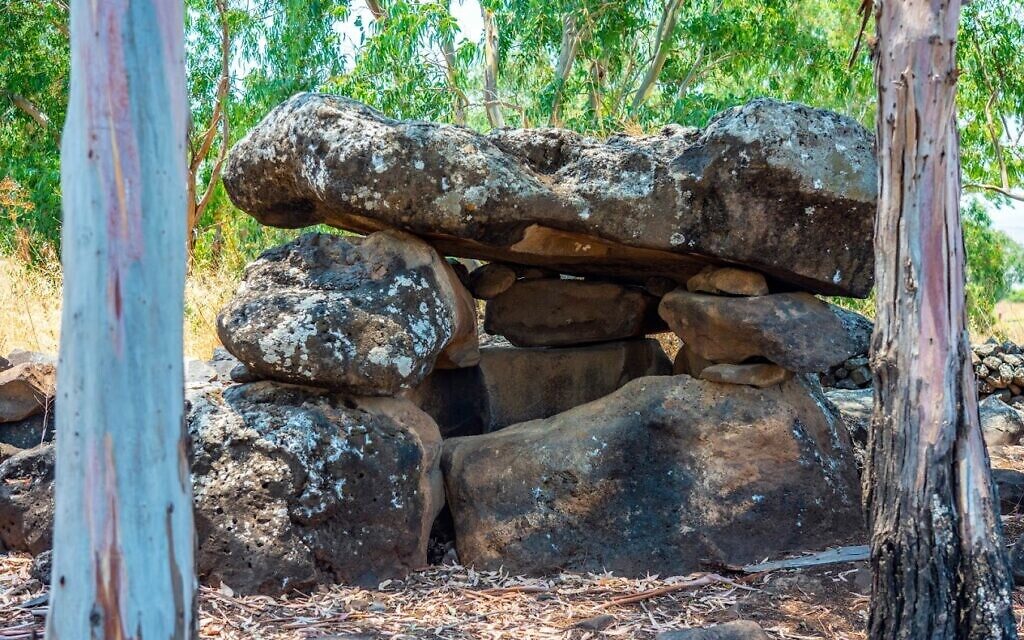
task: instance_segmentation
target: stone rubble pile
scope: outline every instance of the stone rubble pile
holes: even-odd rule
[[[977,381],[979,396],[995,395],[1005,402],[1024,406],[1024,351],[1017,345],[1009,341],[1001,343],[993,340],[972,346],[972,363]]]
[[[201,578],[243,592],[275,593],[335,580],[371,584],[426,564],[431,525],[447,504],[461,563],[528,573],[589,570],[641,575],[747,563],[783,553],[857,541],[863,537],[857,467],[845,417],[824,395],[816,374],[843,366],[869,350],[870,321],[818,299],[815,294],[867,295],[872,285],[875,164],[871,135],[850,119],[800,105],[763,99],[720,113],[702,130],[669,126],[654,135],[596,140],[558,129],[499,130],[485,136],[457,126],[392,120],[363,105],[337,96],[299,94],[276,108],[230,151],[223,179],[233,203],[265,224],[292,229],[322,223],[364,236],[310,233],[266,252],[249,266],[235,295],[218,317],[218,333],[229,354],[186,385]],[[671,331],[683,342],[673,363],[652,336]]]

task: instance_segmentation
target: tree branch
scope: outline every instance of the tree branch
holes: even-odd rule
[[[667,59],[672,43],[672,36],[683,0],[667,0],[663,10],[655,41],[655,56],[644,78],[636,91],[630,108],[631,112],[635,111],[650,95]]]
[[[1024,193],[1020,193],[1012,191],[1010,189],[995,185],[975,183],[969,183],[963,185],[964,188],[968,188],[976,190],[986,190],[996,192],[1008,198],[1018,201],[1024,202]]]
[[[565,85],[571,72],[582,35],[577,28],[576,17],[570,13],[565,16],[558,60],[556,66],[555,72],[551,112],[549,118],[548,126],[561,126],[561,107]]]
[[[20,94],[12,92],[5,92],[7,96],[14,105],[16,107],[33,120],[42,128],[47,129],[50,127],[51,121],[48,115],[27,98]]]
[[[485,85],[484,89],[485,109],[491,128],[500,128],[505,125],[498,96],[497,80],[498,76],[498,35],[493,12],[482,7],[482,13],[484,28],[484,77]]]

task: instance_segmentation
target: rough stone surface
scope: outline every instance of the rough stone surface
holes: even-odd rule
[[[43,412],[55,394],[55,370],[54,365],[29,362],[24,362],[0,372],[0,423],[18,421]]]
[[[659,307],[659,313],[677,335],[701,357],[716,363],[742,363],[749,358],[763,357],[789,370],[799,372],[820,372],[868,349],[872,326],[870,321],[856,313],[825,303],[807,293],[790,293],[751,297],[728,297],[693,293],[678,289],[664,296]]]
[[[703,358],[699,355],[690,347],[684,343],[680,347],[676,354],[673,364],[673,375],[686,374],[696,377],[700,376],[701,371],[713,363]]]
[[[798,550],[817,549],[861,539],[864,534],[856,470],[839,417],[810,378],[799,376],[779,386],[766,389],[710,383],[686,375],[639,378],[606,397],[544,420],[529,421],[490,434],[446,440],[442,462],[448,499],[455,526],[459,559],[469,566],[535,574],[568,571],[612,571],[624,575],[682,574],[699,569],[703,562],[741,564]]]
[[[1019,411],[1001,400],[994,394],[980,401],[979,410],[984,440],[988,446],[1003,445],[1019,445],[1024,431],[1024,418]]]
[[[53,489],[54,469],[54,449],[51,443],[20,452],[0,463],[0,546],[13,551],[21,551],[37,554],[50,548],[52,544],[52,536],[54,505]]]
[[[16,422],[0,423],[0,444],[23,450],[32,448],[53,439],[55,427],[55,415],[52,409],[50,411],[32,416]]]
[[[724,294],[744,296],[756,296],[767,295],[769,291],[768,285],[763,275],[757,272],[729,267],[721,268],[709,266],[687,281],[686,286],[688,291],[716,294]]]
[[[1019,445],[1024,431],[1024,418],[1018,410],[1006,404],[996,396],[990,396],[979,403],[979,412],[983,436],[988,446]],[[828,390],[826,394],[829,400],[834,403],[843,415],[854,443],[862,448],[866,446],[873,410],[873,388],[854,390]]]
[[[486,304],[484,327],[488,333],[505,336],[512,344],[523,347],[544,346],[565,346],[610,341],[640,336],[661,330],[665,327],[656,314],[658,300],[641,289],[612,283],[594,282],[572,279],[521,280]]]
[[[793,376],[791,372],[777,365],[762,363],[752,364],[721,364],[711,365],[702,369],[699,374],[700,378],[708,381],[721,383],[745,385],[763,388],[780,384]]]
[[[425,564],[429,530],[444,501],[438,465],[440,435],[432,419],[407,401],[379,398],[349,400],[325,391],[270,382],[259,382],[191,395],[188,427],[192,439],[193,473],[198,541],[197,570],[204,581],[225,583],[239,593],[280,593],[322,582],[343,582],[374,586],[383,579],[398,577]]]
[[[469,276],[469,288],[474,298],[488,300],[493,298],[510,288],[517,280],[516,270],[507,265],[496,263],[488,263],[471,272]]]
[[[444,437],[472,435],[494,431],[519,422],[548,417],[607,395],[635,378],[654,375],[669,375],[671,366],[658,341],[650,339],[637,339],[577,347],[557,348],[520,348],[509,346],[482,347],[480,365],[471,368],[435,371],[408,397],[436,420]]]
[[[847,426],[851,439],[856,446],[862,449],[866,446],[873,410],[873,390],[869,388],[852,390],[832,389],[826,391],[826,396],[835,405],[842,415]]]
[[[566,273],[638,277],[661,275],[684,281],[705,265],[723,260],[749,267],[806,290],[830,294],[867,296],[873,280],[872,236],[876,197],[876,164],[872,136],[852,119],[797,104],[761,99],[720,113],[701,131],[673,126],[647,137],[614,136],[603,142],[560,129],[498,130],[486,136],[452,125],[395,121],[366,106],[339,96],[299,94],[274,109],[231,150],[223,173],[231,201],[267,225],[295,228],[322,222],[361,232],[397,228],[428,237],[444,254],[544,266]]]
[[[429,245],[407,234],[383,232],[360,238],[313,233],[268,251],[248,266],[238,292],[218,317],[218,333],[225,347],[259,378],[331,388],[356,395],[391,395],[420,383],[436,364],[475,365],[478,355],[473,302],[449,266]]]
[[[736,620],[704,628],[691,628],[661,632],[657,634],[656,640],[769,640],[768,636],[757,623],[749,620]]]

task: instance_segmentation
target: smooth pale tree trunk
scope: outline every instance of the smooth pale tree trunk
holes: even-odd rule
[[[498,33],[493,11],[482,7],[484,34],[484,101],[485,111],[491,128],[500,128],[505,125],[498,92],[498,69],[499,65],[498,48]]]
[[[673,35],[677,21],[679,12],[683,4],[683,0],[666,0],[655,39],[655,55],[646,73],[634,95],[630,110],[635,112],[640,106],[651,94],[668,58],[673,40]]]
[[[194,538],[191,493],[183,426],[182,316],[186,242],[186,112],[183,51],[183,8],[181,0],[73,0],[71,6],[71,90],[62,150],[64,300],[58,384],[56,507],[51,607],[46,636],[51,640],[108,639],[184,639],[194,637]]]
[[[564,17],[562,37],[559,54],[554,73],[552,105],[548,125],[553,127],[562,126],[561,109],[565,87],[572,70],[580,41],[580,35],[575,16],[571,13]]]
[[[876,394],[864,496],[872,529],[871,554],[873,581],[869,634],[873,640],[997,639],[1016,638],[1010,602],[1011,583],[986,449],[982,437],[966,327],[964,249],[959,208],[960,192],[959,153],[954,104],[957,74],[954,49],[961,4],[957,0],[876,0],[877,46],[875,56],[878,103],[877,130],[880,195],[875,234],[877,310],[873,349]]]

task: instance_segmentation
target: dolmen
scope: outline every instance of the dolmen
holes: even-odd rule
[[[267,251],[247,267],[237,291],[218,317],[218,337],[237,362],[229,383],[194,384],[187,392],[201,579],[243,592],[277,593],[325,582],[375,583],[426,565],[431,528],[446,505],[462,564],[517,573],[606,570],[625,575],[676,574],[864,540],[858,473],[845,418],[823,392],[818,376],[868,352],[870,322],[817,296],[866,296],[872,288],[876,168],[871,134],[847,117],[797,104],[760,99],[715,115],[702,130],[669,125],[652,135],[594,139],[561,129],[500,129],[486,135],[453,125],[394,120],[345,97],[300,93],[274,109],[230,151],[223,180],[233,204],[265,225],[293,229],[326,225]]]

